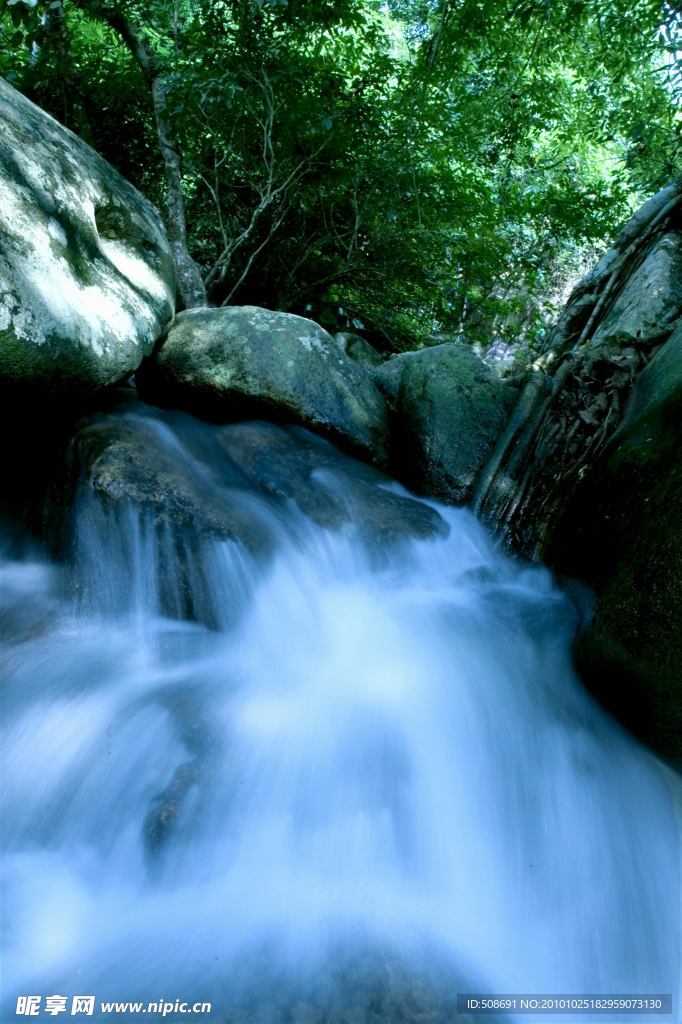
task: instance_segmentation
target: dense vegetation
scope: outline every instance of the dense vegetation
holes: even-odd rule
[[[86,139],[167,212],[168,227],[183,271],[180,287],[184,304],[250,303],[310,314],[331,327],[360,326],[386,347],[404,347],[437,331],[485,344],[518,341],[537,347],[568,286],[638,204],[675,173],[682,127],[679,16],[659,0],[183,0],[8,0],[0,21],[0,73]]]

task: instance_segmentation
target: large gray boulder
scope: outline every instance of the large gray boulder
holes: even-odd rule
[[[471,497],[476,478],[489,456],[505,424],[515,397],[513,389],[500,381],[492,370],[467,346],[453,342],[393,357],[373,372],[373,378],[384,393],[393,414],[392,455],[395,472],[410,486],[419,492],[453,503],[466,503]]]
[[[547,553],[551,562],[559,569],[590,584],[597,594],[596,614],[589,632],[583,636],[576,650],[578,665],[589,686],[631,729],[666,756],[682,764],[682,494],[682,321],[637,378],[623,420],[603,457],[582,480],[557,527]]]
[[[178,316],[152,359],[147,361],[137,379],[142,396],[160,404],[185,408],[197,414],[224,420],[257,417],[298,423],[331,438],[352,451],[380,464],[386,461],[387,415],[384,400],[366,371],[342,353],[333,338],[312,320],[250,306],[186,311]]]
[[[40,385],[51,390],[91,391],[115,384],[136,369],[174,313],[175,269],[159,212],[92,149],[0,79],[0,372],[0,382]]]

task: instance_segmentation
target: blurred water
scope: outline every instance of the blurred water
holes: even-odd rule
[[[172,418],[153,427],[175,460],[209,472],[207,487],[233,480],[233,499],[272,536],[271,550],[259,555],[234,542],[159,529],[150,510],[100,501],[85,479],[81,487],[73,552],[66,565],[49,564],[34,552],[7,551],[0,572],[2,653],[3,1023],[13,1020],[17,993],[95,994],[100,1000],[211,999],[213,1022],[450,1021],[456,992],[672,993],[678,1007],[680,963],[680,842],[670,775],[596,707],[573,676],[568,652],[578,613],[542,568],[531,568],[503,556],[468,511],[440,509],[450,535],[382,543],[364,533],[362,518],[333,530],[316,525],[290,500],[277,503],[236,481],[225,454],[210,449],[211,427],[182,428]],[[311,473],[311,487],[340,491],[339,478]],[[194,613],[189,622],[178,613],[189,592]]]

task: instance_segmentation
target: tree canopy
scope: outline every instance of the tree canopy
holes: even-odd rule
[[[249,303],[311,315],[330,328],[359,327],[382,346],[403,349],[434,333],[488,345],[520,341],[537,348],[569,286],[640,202],[679,172],[682,83],[680,15],[661,0],[188,0],[8,0],[0,21],[0,73],[83,137],[166,212],[172,240],[187,256],[184,303]]]

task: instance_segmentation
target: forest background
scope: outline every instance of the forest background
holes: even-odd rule
[[[537,352],[574,282],[591,266],[635,208],[679,171],[682,130],[682,14],[655,0],[185,0],[6,0],[0,15],[0,74],[91,144],[164,211],[178,266],[181,306],[251,304],[308,315],[332,330],[359,330],[382,350],[402,350],[438,340],[463,339],[491,357],[515,355],[520,362]]]

